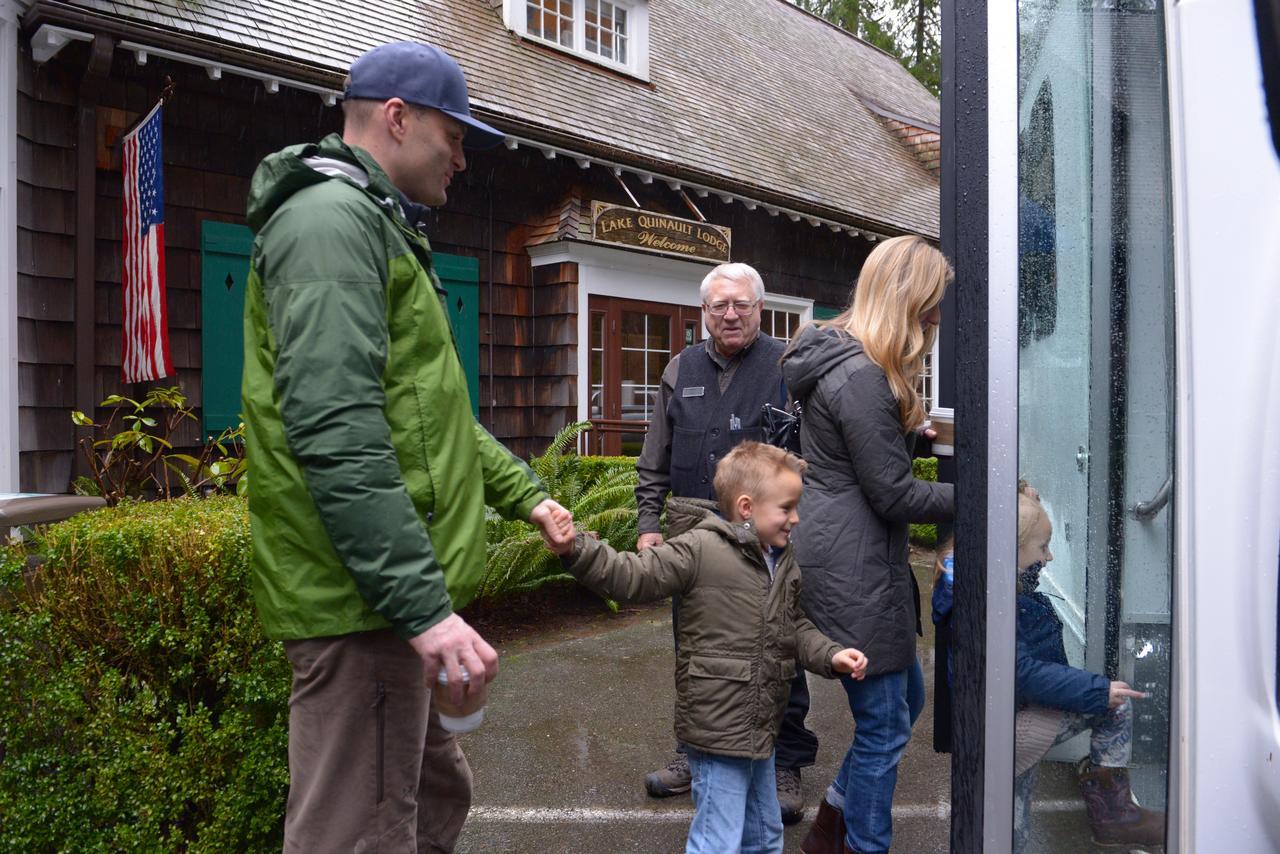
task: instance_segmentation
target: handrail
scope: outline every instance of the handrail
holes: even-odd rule
[[[590,427],[579,436],[579,453],[591,453],[593,444],[597,453],[605,438],[606,434],[645,433],[649,425],[649,421],[638,421],[622,419],[614,419],[597,418],[589,419]]]
[[[1153,519],[1168,503],[1172,495],[1172,475],[1171,473],[1149,501],[1136,503],[1131,510],[1132,514],[1137,520],[1145,522]]]

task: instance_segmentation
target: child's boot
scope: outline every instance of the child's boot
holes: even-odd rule
[[[1085,758],[1078,767],[1078,784],[1087,809],[1094,843],[1102,846],[1111,845],[1163,846],[1165,841],[1165,813],[1146,809],[1139,806],[1131,793],[1128,770],[1124,768],[1096,767]]]
[[[820,801],[816,817],[800,847],[802,854],[842,854],[844,847],[845,824],[842,812],[832,805],[823,797]]]

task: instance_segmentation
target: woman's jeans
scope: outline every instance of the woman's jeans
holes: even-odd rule
[[[924,706],[923,674],[917,658],[908,670],[868,677],[858,682],[847,676],[841,676],[855,724],[855,735],[835,781],[827,792],[827,801],[843,811],[847,845],[854,851],[870,854],[889,851],[892,835],[892,805],[897,776],[897,767],[911,734],[911,728]]]
[[[688,836],[685,854],[720,854],[740,851],[744,854],[781,854],[783,847],[783,831],[776,787],[774,755],[758,760],[709,754],[688,747],[687,754],[692,774],[692,795],[695,807],[695,814]]]

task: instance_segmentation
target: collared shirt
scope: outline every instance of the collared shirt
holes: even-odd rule
[[[636,492],[638,511],[638,534],[660,532],[660,518],[666,497],[670,490],[670,464],[672,427],[666,413],[679,375],[678,362],[682,354],[677,354],[667,365],[662,373],[657,401],[636,466],[638,477]],[[718,388],[723,395],[732,380],[744,356],[759,339],[759,334],[750,343],[732,356],[726,357],[719,352],[710,338],[703,350],[718,369]]]

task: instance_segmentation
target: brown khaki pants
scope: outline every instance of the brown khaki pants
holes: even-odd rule
[[[453,735],[442,729],[431,704],[420,660],[409,645],[388,629],[334,637],[285,642],[285,648],[294,672],[290,703],[289,760],[291,783],[286,812],[284,851],[289,852],[452,852],[470,806],[472,781],[470,768]]]

